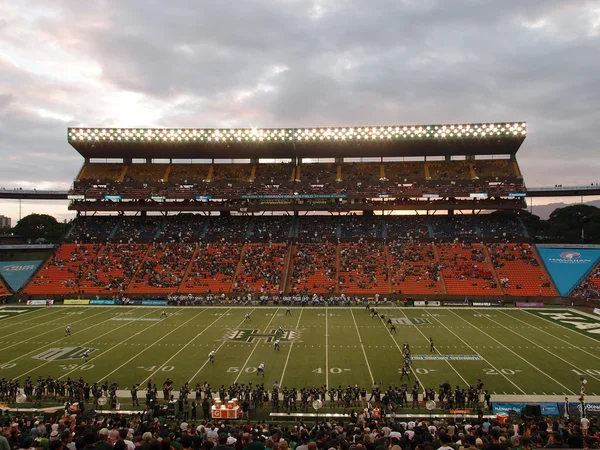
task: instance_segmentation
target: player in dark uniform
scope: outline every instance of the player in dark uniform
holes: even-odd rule
[[[412,409],[416,408],[419,409],[418,395],[419,389],[417,384],[415,384],[412,389],[411,393],[412,397]]]
[[[65,337],[70,336],[71,336],[71,328],[70,324],[66,327],[65,332]]]
[[[390,328],[390,335],[393,331],[393,333],[397,333],[395,325],[392,325]]]
[[[289,306],[286,308],[286,316],[289,315],[291,316],[291,310]]]
[[[431,336],[429,340],[430,344],[430,352],[434,352],[435,350],[435,345],[432,337]]]

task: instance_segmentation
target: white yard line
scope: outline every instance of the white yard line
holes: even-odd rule
[[[530,327],[550,336],[557,340],[575,348],[575,349],[580,351],[596,359],[600,360],[600,356],[591,352],[589,352],[575,345],[568,341],[566,341],[558,337],[554,334],[546,331],[533,325],[529,322],[526,322],[504,312],[499,311],[508,317],[512,319],[516,320],[529,326]],[[571,340],[571,338],[565,335],[564,336]],[[581,333],[577,333],[581,335]],[[600,341],[595,341],[598,342]]]
[[[369,372],[371,380],[371,383],[375,384],[375,379],[372,372],[366,353],[358,327],[352,310],[350,310],[355,326],[359,338],[359,342],[362,349],[363,353]]]
[[[208,363],[209,362],[208,358],[204,363],[193,376],[188,382],[191,385],[193,381]],[[225,340],[216,348],[215,352],[218,353],[218,351],[228,342]],[[244,323],[245,321],[245,317],[236,328],[236,329],[241,327]],[[252,314],[256,309],[255,307],[251,312],[250,314]]]
[[[279,383],[282,387],[285,374],[289,360],[294,342],[295,341],[291,341],[288,353]],[[296,326],[296,331],[299,327],[301,318],[302,317],[303,309],[301,309],[300,312]]]
[[[487,333],[482,330],[478,327],[467,321],[453,311],[449,311],[457,317],[462,321],[467,323],[471,327],[476,329],[500,345],[523,361],[548,378],[565,389],[565,391],[569,392],[573,395],[577,395],[572,390],[568,388],[558,381],[521,356],[505,345]]]
[[[427,311],[426,311],[429,316],[433,319],[437,321],[441,325],[448,331],[460,340],[464,344],[473,352],[478,356],[498,373],[500,374],[508,381],[525,395],[527,393],[509,378],[500,370],[499,370],[493,365],[485,358],[479,354],[476,350],[463,339],[458,335],[448,328],[443,322],[436,318]]]
[[[11,316],[4,319],[2,321],[3,324],[13,319],[17,318],[21,318],[26,315],[36,312],[40,312],[40,309],[34,309],[21,313],[14,313],[9,309],[0,308],[0,314],[4,313],[5,314],[11,314]],[[51,311],[47,314],[44,314],[37,317],[37,319],[43,319],[47,317],[56,312],[59,312],[59,310],[50,307],[43,310],[46,312]],[[8,326],[18,325],[22,322],[16,322],[14,323],[9,323]],[[14,305],[10,304],[18,309],[18,304]],[[28,317],[25,321],[26,322],[30,320]],[[4,335],[1,337],[11,336],[9,335]],[[24,331],[23,329],[19,331]]]
[[[130,324],[130,322],[128,322],[108,331],[99,336],[96,336],[92,339],[80,345],[85,347],[87,343],[88,344],[104,336],[112,333],[116,330]],[[48,361],[16,377],[17,379],[23,376],[41,368],[55,361],[53,359],[52,361]],[[102,322],[96,325],[110,321],[112,317]],[[40,351],[38,348],[36,351]],[[64,339],[69,339],[68,337]]]
[[[50,342],[43,345],[27,353],[21,355],[9,361],[3,361],[4,363],[8,363],[16,361],[24,357],[37,352],[41,352],[41,348],[45,348],[52,345],[54,346],[66,340],[72,340],[73,336],[69,337],[65,337],[54,342]],[[20,344],[22,344],[45,334],[57,331],[57,329],[38,334],[30,338],[9,346],[2,347],[2,351]],[[91,319],[97,315],[106,313],[106,310],[99,313],[77,321],[71,322],[72,324]],[[99,322],[85,329],[88,330],[99,325],[103,324],[112,319],[112,317],[104,321]],[[37,327],[39,328],[39,324]]]
[[[181,352],[186,348],[196,339],[218,322],[222,318],[224,317],[231,311],[232,307],[216,319],[209,325],[206,327],[186,344],[174,354],[166,361],[158,367],[156,371],[155,371],[141,382],[139,385],[143,385],[150,379],[155,375]],[[208,310],[204,310],[201,314]]]
[[[132,362],[137,357],[151,348],[159,342],[179,329],[194,319],[199,315],[203,313],[206,310],[202,310],[197,314],[192,317],[183,323],[176,327],[171,331],[157,340],[156,340],[150,345],[146,347],[134,356],[124,363],[97,381],[99,383],[106,379],[111,375],[119,370],[123,367]],[[181,308],[177,311],[183,310],[185,308]]]
[[[600,345],[600,340],[599,340],[570,328],[563,325],[557,321],[555,322],[543,316],[531,313],[529,310],[521,309],[521,310],[534,317],[548,322],[571,332],[578,336],[583,337],[593,341],[598,345]],[[600,316],[594,319],[600,320]],[[574,310],[570,312],[580,312],[575,310]],[[561,312],[557,312],[558,315]]]
[[[141,333],[147,330],[160,323],[160,321],[158,321],[153,324],[134,334],[123,340],[119,341],[119,343],[112,347],[99,353],[95,354],[93,360],[95,360],[100,356],[111,350],[120,346],[124,342],[126,342]],[[93,337],[95,338],[86,343],[91,343],[104,336],[111,333],[115,330],[131,324],[131,322],[135,321],[140,318],[136,317],[112,330],[99,336]],[[62,379],[75,371],[80,369],[81,366],[68,372],[59,377],[58,379]],[[145,317],[158,311],[158,309],[149,312],[141,316],[141,318]],[[87,364],[87,360],[84,364]]]
[[[404,356],[401,348],[397,342],[395,338],[389,330],[388,331],[387,325],[381,317],[379,317],[380,320],[383,324],[387,332],[400,352],[402,358],[404,358]],[[422,390],[425,391],[425,387],[424,385],[419,378],[417,373],[414,370],[412,366],[410,368],[417,381],[421,387]]]
[[[529,342],[533,345],[541,349],[557,358],[581,372],[585,372],[584,370],[559,356],[555,353],[539,344],[524,336],[518,333],[503,325],[497,321],[494,321],[490,318],[486,318],[491,321],[495,324],[509,331],[523,339]],[[587,376],[596,380],[600,381],[599,377],[587,373]],[[569,344],[569,343],[565,341],[561,341],[561,342]],[[555,338],[559,340],[561,339]]]
[[[247,359],[242,367],[241,367],[239,372],[234,381],[234,384],[237,383],[240,377],[244,372],[244,370],[251,358],[254,352],[258,346],[261,340],[257,338],[257,341],[255,345]],[[265,328],[265,333],[267,332],[269,328],[271,323],[276,316],[278,311],[280,311],[278,307],[275,312],[272,316],[269,322]]]
[[[325,329],[326,327],[325,334],[325,341],[326,371],[325,370],[326,377],[326,388],[329,389],[329,370],[328,349],[328,314],[328,308],[326,305],[325,312]]]
[[[466,386],[469,386],[470,384],[458,371],[450,362],[450,361],[446,359],[445,361],[452,370],[462,379]],[[425,334],[420,330],[419,326],[413,324],[413,328],[417,329],[417,330],[429,344],[429,340]],[[443,356],[441,352],[439,351],[437,347],[435,347],[435,350],[438,354],[439,355]],[[404,316],[408,319],[408,316],[403,312],[405,311],[401,310]]]

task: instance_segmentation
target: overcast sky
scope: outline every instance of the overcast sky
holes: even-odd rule
[[[600,1],[572,0],[355,0],[171,0],[67,0],[37,1],[20,0],[0,2],[0,187],[68,188],[83,160],[67,143],[66,130],[68,126],[171,127],[277,127],[527,121],[530,133],[517,156],[529,186],[583,184],[599,181],[600,157]],[[47,211],[61,218],[69,216],[64,202],[39,204],[27,203],[23,213]],[[0,214],[18,218],[17,202],[0,201]]]

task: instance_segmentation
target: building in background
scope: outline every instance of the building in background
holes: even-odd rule
[[[12,218],[1,215],[0,216],[0,229],[10,229],[11,227],[11,219]]]

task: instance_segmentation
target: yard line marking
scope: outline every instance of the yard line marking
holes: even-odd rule
[[[453,370],[463,381],[468,387],[470,384],[456,369],[447,359],[445,361]],[[429,340],[426,336],[420,329],[419,327],[415,326],[414,326],[428,343],[430,341]],[[436,346],[435,348],[436,352],[440,355],[443,355],[440,351]],[[405,311],[401,310],[404,316],[408,319],[408,316],[403,312]]]
[[[33,336],[29,339],[24,340],[19,342],[16,342],[12,345],[1,348],[4,350],[22,344],[38,337],[56,330],[50,330],[50,331],[42,333],[36,336]],[[40,352],[40,348],[37,348],[29,352],[21,355],[12,360],[4,362],[6,363],[14,362],[19,359],[36,352]],[[41,347],[46,347],[51,345],[55,345],[65,340],[69,340],[69,337],[65,337],[55,342],[47,342]],[[106,311],[102,311],[102,312],[80,320],[71,323],[77,323],[81,321],[90,319],[100,314],[106,313]],[[105,321],[99,322],[87,328],[86,330],[107,322],[110,318]],[[39,328],[39,324],[37,327]]]
[[[257,340],[257,342],[251,352],[241,369],[236,378],[234,381],[234,385],[237,382],[244,371],[244,369],[248,363],[254,352],[258,346],[260,340]],[[276,316],[279,309],[278,307],[275,312],[272,316],[269,322],[265,328],[265,333],[267,332],[269,328],[271,323]]]
[[[226,316],[226,314],[230,312],[232,308],[230,308],[227,312],[221,315],[216,319],[212,323],[206,327],[185,345],[181,347],[181,349],[174,354],[169,359],[159,366],[157,370],[155,371],[140,383],[138,385],[142,385],[150,379],[164,367],[174,358],[180,353],[196,339],[200,336],[222,318]],[[199,315],[200,315],[208,310],[203,310]]]
[[[329,387],[329,379],[328,374],[329,376],[328,357],[328,308],[326,305],[325,322],[326,322],[325,329],[326,327],[325,334],[325,343],[326,363],[326,385],[328,389]]]
[[[178,326],[148,346],[147,346],[142,350],[134,356],[124,363],[97,381],[99,383],[108,378],[108,377],[136,359],[137,357],[151,348],[159,342],[176,331],[180,328],[188,323],[204,312],[206,310],[201,310],[200,312]],[[183,308],[179,308],[178,312],[184,309]]]
[[[374,382],[375,384],[375,379],[373,376],[371,369],[362,340],[354,315],[352,310],[350,310],[355,326],[359,339],[360,344],[364,355],[368,370],[369,370],[370,376],[373,384]]]
[[[512,384],[526,396],[526,392],[522,389],[515,383],[511,380],[500,370],[499,370],[470,346],[470,345],[459,336],[443,324],[440,320],[436,318],[428,312],[427,313],[431,318],[439,322],[443,327],[447,329],[462,342],[466,344],[468,348],[480,357],[484,361],[490,365],[495,371],[503,376],[508,381]]]
[[[403,358],[404,356],[402,350],[397,342],[395,338],[388,329],[386,324],[383,319],[382,320],[380,316],[379,318],[380,320],[383,324],[390,337],[391,337],[394,343],[400,352]],[[414,370],[412,366],[410,366],[411,371],[415,377],[417,381],[423,390],[424,391],[425,391],[425,387],[419,378],[417,373]]]
[[[503,314],[512,319],[514,319],[527,324],[531,327],[541,332],[553,337],[558,340],[564,343],[569,344],[569,342],[563,340],[557,337],[553,334],[535,326],[521,320],[513,316],[501,311]],[[600,360],[600,357],[593,353],[584,350],[585,347],[578,347],[577,345],[576,349],[581,351],[595,358]],[[571,339],[571,338],[565,335],[563,335],[569,339]],[[574,347],[568,347],[571,349]],[[577,333],[581,335],[583,334]]]
[[[94,361],[98,357],[102,355],[134,337],[158,324],[160,322],[155,322],[155,323],[140,331],[130,336],[121,342],[114,346],[97,354],[94,355]],[[136,320],[138,318],[132,318],[132,320],[127,322],[120,326],[102,335],[95,337],[93,340],[81,345],[89,344],[93,344],[96,339],[105,335],[106,334],[111,333],[115,330],[127,325],[130,325],[132,321]],[[68,372],[59,377],[58,379],[62,379],[73,372],[80,369],[80,366]],[[160,309],[155,309],[155,310],[141,316],[142,318],[154,313]],[[87,364],[86,360],[83,365]]]
[[[280,380],[279,384],[283,387],[283,382],[288,363],[291,353],[294,342],[295,341],[292,341],[289,348],[288,353]],[[296,326],[296,330],[298,329],[303,311],[301,308],[300,312]]]
[[[115,330],[123,327],[124,326],[128,325],[129,322],[127,322],[99,336],[97,336],[85,342],[84,345],[87,344],[91,343],[96,339],[104,336],[111,333]],[[49,364],[55,361],[47,361],[36,367],[31,369],[15,378],[17,378],[17,379],[40,368],[45,366],[45,365]],[[107,321],[111,320],[112,317],[103,322],[100,322],[98,325]],[[33,352],[38,351],[39,351],[39,349],[38,349]],[[69,339],[67,338],[63,338],[63,340],[65,339]]]
[[[561,357],[550,351],[543,346],[536,343],[530,339],[516,332],[513,333],[518,336],[528,341],[537,347],[538,347],[551,354],[579,371],[583,371],[582,369]],[[600,382],[600,378],[590,374],[586,375]],[[498,323],[501,327],[509,329],[503,325]],[[558,338],[555,338],[562,342],[566,342]],[[508,314],[507,317],[512,318]],[[584,349],[583,352],[588,353]],[[555,348],[559,348],[556,345]],[[563,349],[565,347],[560,347]],[[597,356],[591,355],[595,357]],[[537,327],[532,327],[535,328]],[[543,330],[538,330],[541,331]]]
[[[598,340],[592,337],[582,333],[580,333],[577,331],[564,326],[558,322],[554,322],[544,317],[534,314],[529,311],[525,310],[521,310],[534,317],[551,323],[551,324],[576,334],[577,336],[581,336],[591,340],[598,344]],[[571,312],[580,312],[575,310]]]
[[[571,393],[572,395],[576,395],[574,392],[552,377],[524,358],[519,355],[519,354],[515,352],[487,333],[471,323],[469,323],[470,326],[480,331],[480,332],[504,347],[520,359],[524,361],[529,365],[542,374]],[[449,310],[453,314],[461,320],[466,320],[454,312]]]
[[[40,309],[32,309],[29,311],[12,315],[3,320],[2,323],[4,324],[10,320],[16,318],[22,318],[24,315],[33,313],[34,312],[40,312]],[[46,312],[50,311],[50,314],[42,314],[41,319],[47,317],[56,312],[60,312],[60,309],[56,308],[47,308],[43,311]],[[30,318],[26,318],[26,320],[22,322],[8,323],[7,326],[18,325],[22,323],[26,323],[30,321]],[[0,309],[0,313],[13,314],[10,310],[6,310]],[[12,334],[7,334],[5,336],[9,336]],[[37,320],[41,317],[36,317]],[[25,331],[24,329],[19,331]],[[70,309],[69,307],[65,309]],[[14,334],[16,333],[11,333]]]

